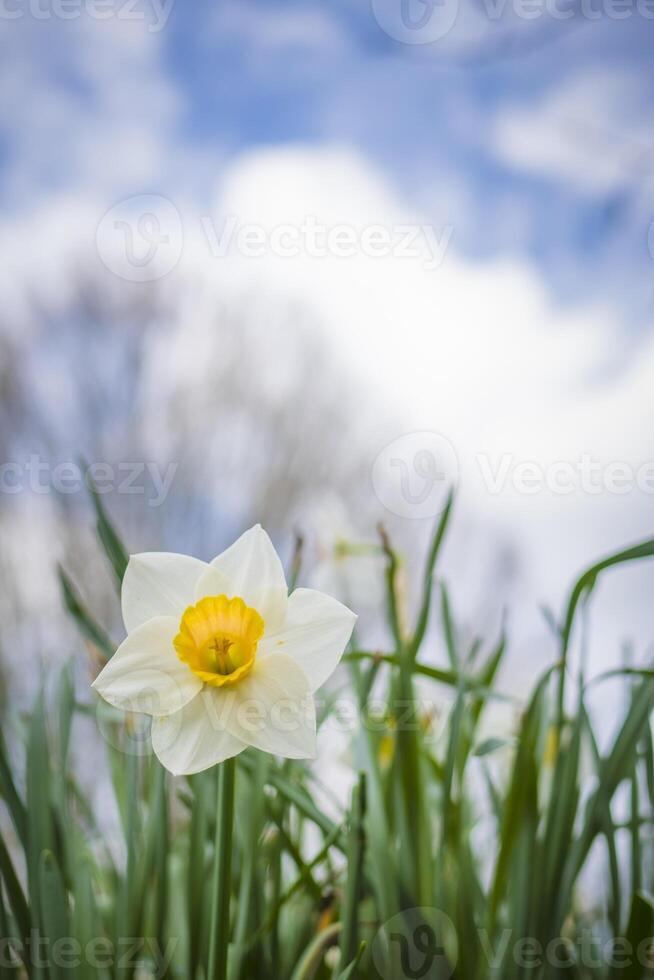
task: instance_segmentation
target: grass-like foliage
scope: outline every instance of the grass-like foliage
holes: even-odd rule
[[[504,637],[461,650],[446,591],[434,573],[450,515],[449,504],[432,538],[416,622],[407,630],[398,609],[397,558],[383,531],[390,646],[382,653],[353,648],[346,656],[347,695],[354,707],[350,736],[354,788],[347,806],[329,798],[319,765],[284,761],[249,750],[238,757],[231,869],[228,974],[231,980],[298,980],[357,977],[399,980],[412,977],[515,980],[556,977],[643,980],[651,963],[654,907],[650,899],[654,771],[650,714],[654,705],[654,671],[621,668],[628,697],[621,715],[606,720],[612,739],[599,738],[587,706],[588,684],[569,670],[568,653],[578,620],[598,578],[614,566],[654,555],[653,540],[609,557],[580,576],[556,632],[558,656],[517,711],[514,737],[480,737],[480,724],[492,700],[502,698],[496,682],[506,648]],[[205,978],[210,944],[217,924],[211,920],[217,790],[214,772],[172,779],[148,751],[140,723],[75,692],[68,668],[48,695],[40,694],[21,740],[0,741],[0,793],[3,803],[0,872],[1,979],[28,975],[39,980],[157,977]],[[94,722],[104,735],[94,748],[99,772],[113,788],[123,846],[107,846],[105,818],[81,790],[68,747]],[[111,655],[113,646],[62,570],[63,598],[97,664]],[[95,497],[99,541],[120,583],[128,553]],[[438,622],[450,660],[446,669],[428,665],[424,650]],[[593,893],[580,900],[579,879],[591,862]],[[425,694],[443,709],[437,723],[425,716]],[[324,698],[321,723],[328,724],[337,700]]]

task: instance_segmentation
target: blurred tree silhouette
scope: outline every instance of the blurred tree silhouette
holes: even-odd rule
[[[191,283],[186,294],[164,282],[130,284],[77,270],[76,285],[64,303],[48,305],[48,313],[34,298],[32,327],[5,320],[0,336],[6,349],[0,381],[0,438],[3,459],[26,467],[32,457],[49,467],[38,474],[25,472],[23,492],[4,494],[0,532],[5,543],[0,561],[5,588],[0,599],[9,666],[35,648],[45,657],[70,652],[59,642],[66,627],[55,583],[55,561],[63,561],[108,628],[117,628],[114,605],[107,597],[107,581],[93,559],[88,497],[85,492],[61,493],[51,487],[54,466],[68,460],[108,464],[114,469],[114,487],[102,498],[133,549],[178,549],[210,558],[241,528],[260,520],[272,532],[290,533],[300,511],[325,495],[346,495],[353,516],[361,503],[361,489],[367,482],[361,448],[366,427],[362,407],[354,401],[354,386],[323,343],[318,326],[302,308],[251,296],[194,299]],[[148,464],[173,482],[164,502],[147,472],[139,474],[134,486],[120,486],[129,476],[128,464]]]

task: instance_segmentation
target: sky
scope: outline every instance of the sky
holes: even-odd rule
[[[401,25],[401,0],[339,3],[195,2],[192,9],[172,0],[134,4],[117,0],[99,17],[92,0],[68,0],[70,20],[57,17],[57,0],[5,0],[6,15],[0,20],[4,106],[0,119],[1,200],[10,214],[30,209],[41,195],[99,193],[114,199],[137,190],[189,196],[206,208],[215,177],[243,153],[269,145],[345,146],[361,154],[429,220],[453,226],[457,250],[469,257],[518,256],[533,262],[562,303],[599,297],[615,306],[630,332],[640,332],[651,310],[648,232],[653,210],[651,120],[654,82],[650,65],[654,18],[645,0],[485,0],[475,5],[447,0],[404,0],[414,24],[427,15],[427,27],[409,31]],[[451,30],[430,43],[412,43],[442,32],[452,20]]]
[[[499,541],[510,540],[519,557],[513,597],[524,610],[515,629],[522,645],[551,653],[538,602],[560,607],[575,570],[607,551],[651,534],[652,522],[652,273],[654,269],[653,4],[643,0],[479,0],[350,0],[346,2],[142,2],[83,0],[4,0],[0,17],[0,238],[6,258],[0,275],[11,342],[39,344],[46,353],[42,314],[64,309],[78,260],[111,275],[119,290],[155,278],[180,291],[200,281],[202,296],[262,296],[262,331],[278,304],[297,301],[314,311],[318,330],[381,424],[364,449],[371,517],[411,523],[425,541],[433,513],[403,515],[389,463],[395,452],[411,466],[434,433],[454,467],[461,514],[454,571],[469,588],[488,589],[474,574]],[[647,655],[651,574],[629,571],[605,591],[602,662],[611,662],[626,634],[636,639],[640,660]],[[178,332],[174,358],[159,350],[156,384],[173,384],[187,352],[205,344],[198,300]],[[274,374],[294,362],[293,340],[279,335]],[[115,231],[131,228],[139,261],[125,261],[125,238]],[[580,469],[585,457],[600,470],[590,490]],[[46,369],[35,383],[58,389]],[[348,525],[346,498],[335,524]],[[157,260],[146,260],[155,235]]]

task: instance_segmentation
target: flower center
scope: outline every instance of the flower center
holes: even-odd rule
[[[232,685],[247,674],[254,664],[257,645],[264,632],[264,621],[257,611],[248,606],[241,597],[229,598],[225,595],[207,596],[186,609],[181,619],[178,633],[173,642],[177,655],[203,682],[215,686]]]

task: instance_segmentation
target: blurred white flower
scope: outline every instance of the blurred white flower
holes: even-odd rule
[[[209,564],[188,556],[168,553],[147,553],[131,556],[122,584],[122,612],[128,635],[92,685],[107,701],[122,710],[152,714],[152,745],[162,764],[174,774],[197,773],[237,754],[249,746],[290,758],[315,757],[316,723],[313,693],[335,671],[352,632],[356,616],[336,599],[312,589],[297,589],[289,596],[281,562],[266,532],[257,524]]]
[[[337,597],[343,602],[356,608],[361,619],[375,621],[379,616],[384,617],[385,601],[383,569],[384,561],[377,537],[370,540],[367,534],[350,519],[347,506],[342,498],[333,493],[325,493],[319,499],[308,504],[300,514],[299,525],[313,529],[310,540],[313,546],[311,554],[313,559],[308,570],[308,583],[315,588]]]

